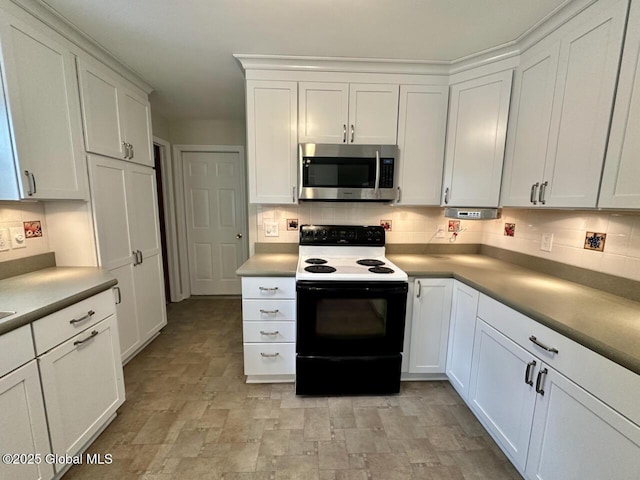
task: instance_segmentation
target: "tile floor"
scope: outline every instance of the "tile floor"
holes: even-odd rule
[[[239,299],[191,299],[168,307],[168,324],[160,336],[125,367],[126,400],[117,417],[89,449],[90,453],[113,454],[113,464],[75,466],[64,475],[64,480],[192,480],[390,480],[401,479],[496,480],[521,478],[447,382],[403,382],[400,395],[391,396],[301,398],[294,395],[294,384],[246,384],[243,377],[241,303]]]

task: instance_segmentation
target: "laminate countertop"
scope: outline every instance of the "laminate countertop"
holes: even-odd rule
[[[110,288],[116,284],[117,280],[106,270],[94,267],[51,267],[25,274],[0,280],[0,311],[15,311],[16,313],[0,319],[0,335],[62,309]]]
[[[640,303],[632,300],[538,272],[487,256],[478,254],[387,254],[388,258],[411,277],[454,278],[468,285],[636,373],[640,375]],[[253,256],[235,272],[241,276],[295,276],[297,255],[262,253]]]

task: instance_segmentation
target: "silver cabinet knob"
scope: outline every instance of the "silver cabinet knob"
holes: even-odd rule
[[[243,237],[242,233],[237,233],[236,236],[237,240],[238,239],[244,238]]]

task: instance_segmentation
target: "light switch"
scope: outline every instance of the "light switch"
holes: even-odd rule
[[[4,228],[0,229],[0,251],[6,251],[10,249],[10,244],[11,244],[10,240],[9,231],[7,228]]]
[[[553,233],[543,233],[542,236],[541,241],[540,250],[544,251],[551,252],[552,248],[554,234],[553,236]]]
[[[445,238],[446,233],[445,233],[447,228],[446,225],[442,224],[438,225],[437,224],[437,229],[435,237],[438,238]]]
[[[11,245],[13,249],[24,248],[26,247],[26,239],[24,229],[23,227],[11,227],[10,230]]]
[[[278,223],[276,222],[265,222],[263,223],[264,229],[264,233],[265,237],[277,237],[279,236],[279,232]]]

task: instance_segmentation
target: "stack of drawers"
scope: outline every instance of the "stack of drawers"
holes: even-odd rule
[[[286,381],[293,381],[295,372],[296,338],[296,301],[295,278],[291,277],[242,277],[242,284],[244,361],[244,369],[248,383]]]

